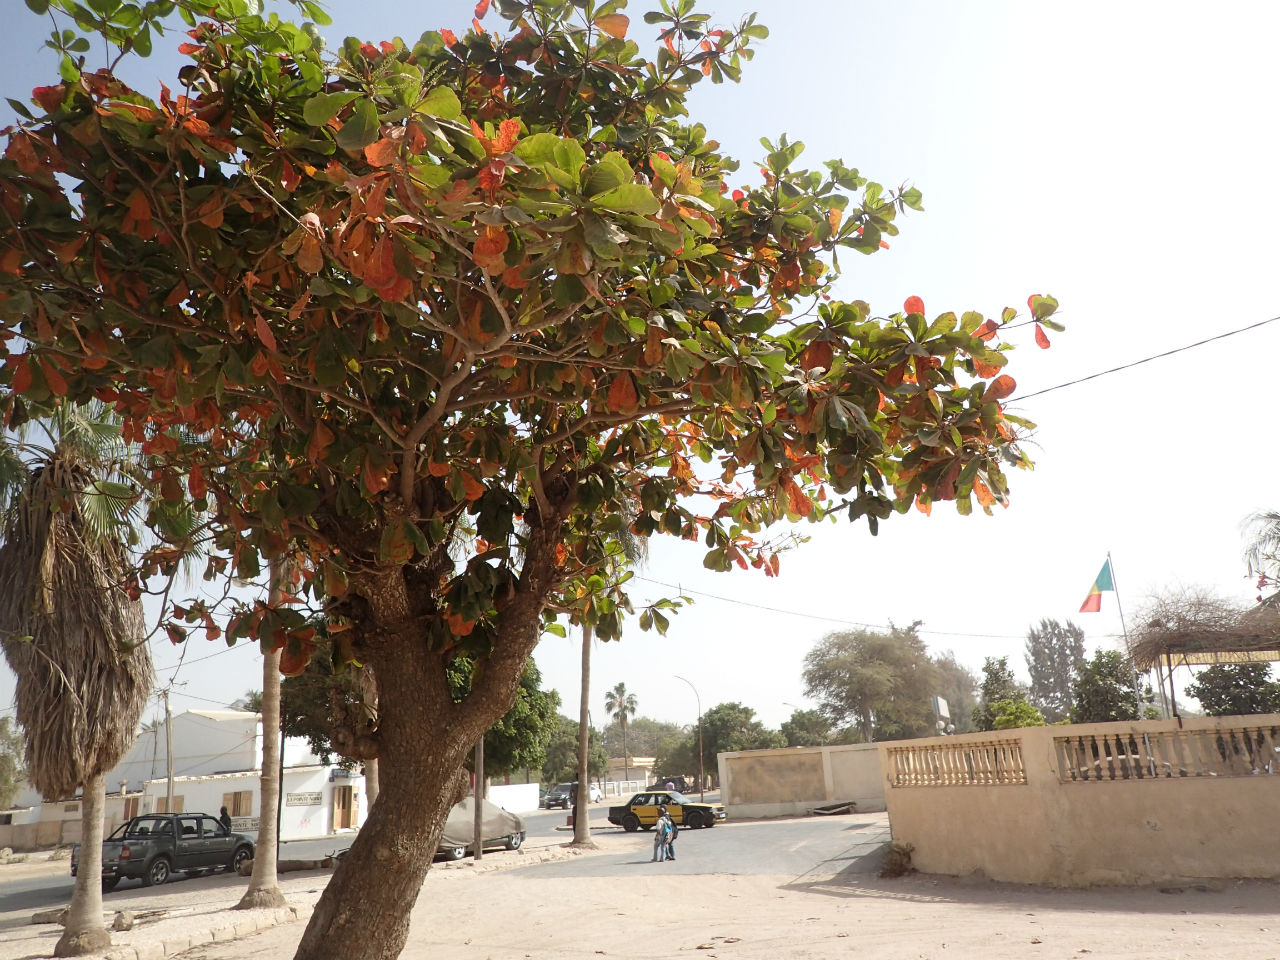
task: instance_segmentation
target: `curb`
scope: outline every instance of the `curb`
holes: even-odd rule
[[[284,907],[259,911],[256,916],[247,916],[235,922],[158,941],[114,948],[103,954],[103,960],[161,960],[210,943],[238,939],[277,925],[297,920],[299,916],[297,907]]]

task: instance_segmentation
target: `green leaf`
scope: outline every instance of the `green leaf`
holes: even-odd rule
[[[380,123],[376,109],[371,100],[363,99],[356,102],[352,116],[337,134],[335,138],[340,147],[349,151],[357,151],[378,139]]]
[[[38,15],[43,15],[48,12],[50,4],[49,0],[25,0],[27,8]]]
[[[903,203],[908,207],[915,210],[922,211],[922,194],[917,188],[910,188],[902,192],[901,197]]]
[[[549,163],[555,163],[555,149],[562,138],[550,133],[543,132],[534,134],[518,142],[513,151],[515,155],[530,165]]]
[[[620,186],[592,198],[593,205],[617,212],[650,215],[656,213],[660,208],[660,204],[650,188],[638,183],[633,183]]]
[[[348,91],[335,93],[321,93],[308,100],[303,108],[303,117],[308,124],[319,127],[326,124],[347,104],[361,96],[360,92]]]
[[[600,162],[589,170],[584,183],[583,192],[590,196],[594,196],[635,181],[634,171],[620,153],[610,152],[603,157]]]
[[[454,91],[448,87],[438,86],[429,91],[424,98],[415,105],[414,109],[416,113],[437,117],[448,120],[456,120],[462,116],[462,108],[459,99]]]
[[[566,637],[567,633],[566,628],[562,625],[558,623],[549,623],[543,625],[543,632],[552,634],[561,637]]]

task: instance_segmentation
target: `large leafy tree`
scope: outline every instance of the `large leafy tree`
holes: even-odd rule
[[[101,857],[107,772],[121,760],[133,742],[154,679],[141,603],[123,588],[132,566],[129,542],[138,490],[131,483],[131,460],[120,438],[119,423],[99,404],[79,406],[64,403],[51,416],[6,439],[1,455],[4,483],[0,488],[0,646],[17,679],[16,716],[24,731],[27,779],[50,801],[82,793],[81,818],[82,856],[63,933],[55,947],[57,957],[97,952],[112,941],[102,919]]]
[[[737,702],[725,702],[709,708],[702,716],[703,768],[709,771],[717,770],[717,754],[722,752],[774,748],[786,746],[786,739],[776,730],[771,730],[755,718],[755,710]],[[692,732],[689,737],[696,761],[697,732]]]
[[[970,668],[958,662],[953,651],[947,651],[932,657],[935,669],[937,694],[946,700],[954,733],[965,733],[973,730],[973,710],[977,703],[978,677]]]
[[[779,569],[772,523],[845,514],[872,527],[896,511],[952,500],[962,513],[1006,502],[1005,465],[1023,465],[1002,332],[1018,314],[930,313],[916,296],[885,316],[860,301],[828,302],[839,251],[876,252],[920,192],[886,189],[839,162],[803,170],[800,143],[781,137],[766,146],[760,179],[741,177],[703,125],[686,119],[685,96],[696,81],[735,79],[764,28],[753,20],[716,30],[684,0],[645,16],[662,41],[652,60],[641,54],[619,0],[498,0],[503,25],[483,26],[489,0],[466,35],[431,31],[412,43],[347,41],[328,54],[314,25],[295,26],[240,0],[173,0],[95,14],[68,0],[49,0],[109,44],[146,53],[158,18],[176,7],[190,25],[189,64],[156,97],[128,88],[109,67],[90,73],[68,49],[58,82],[34,90],[32,115],[10,131],[0,170],[0,317],[6,334],[0,415],[11,426],[66,399],[114,402],[130,439],[161,460],[150,479],[161,496],[209,509],[210,579],[258,577],[263,558],[289,557],[307,577],[298,595],[325,615],[340,658],[374,666],[380,703],[366,746],[380,761],[380,800],[314,911],[298,956],[395,957],[468,749],[512,704],[529,654],[558,613],[612,640],[631,608],[624,594],[600,595],[596,572],[630,502],[640,505],[633,532],[705,540],[709,567]],[[318,639],[306,609],[257,601],[234,611],[225,636],[281,650],[285,673],[302,670]],[[176,643],[193,627],[218,630],[211,604],[196,599],[167,611]],[[446,670],[463,653],[484,664],[461,703],[452,698]],[[134,591],[174,573],[174,550],[158,546],[142,562]],[[1031,319],[1048,322],[1056,302],[1036,295]],[[452,549],[464,524],[478,535],[463,556]]]
[[[560,714],[546,748],[546,759],[542,768],[542,782],[551,784],[578,780],[579,762],[578,754],[579,734],[579,723]],[[607,771],[608,755],[603,746],[598,731],[592,728],[589,735],[588,780],[603,778]]]
[[[815,709],[794,709],[790,718],[782,723],[780,730],[788,746],[821,746],[830,743],[833,733],[831,720],[820,711]]]
[[[981,731],[996,730],[995,721],[1000,714],[1009,710],[1011,705],[1027,701],[1027,688],[1017,680],[1008,664],[1008,657],[986,657],[984,661],[979,703],[972,709],[972,722],[975,729]]]
[[[655,719],[644,715],[628,717],[626,728],[630,755],[649,757],[655,756],[661,742],[670,736],[683,734],[686,728],[679,724]],[[619,724],[613,723],[602,729],[602,739],[611,756],[622,756],[621,729]]]
[[[937,694],[936,672],[915,624],[905,628],[892,627],[889,631],[857,630],[828,634],[806,654],[803,675],[806,696],[812,698],[833,724],[856,724],[865,741],[920,737],[936,732],[931,697]]]
[[[1186,688],[1187,695],[1197,698],[1208,716],[1245,715],[1263,713],[1280,712],[1280,683],[1271,680],[1271,665],[1266,663],[1213,664],[1200,671],[1193,683]]]
[[[1082,668],[1073,688],[1073,702],[1069,719],[1074,723],[1104,722],[1142,719],[1150,700],[1150,692],[1140,687],[1131,663],[1121,652],[1113,650],[1099,650]]]
[[[20,730],[15,727],[12,718],[0,716],[0,808],[7,808],[11,807],[21,781],[25,778],[25,769],[23,763],[24,745]]]
[[[1052,619],[1042,619],[1038,625],[1029,628],[1025,648],[1025,662],[1030,675],[1029,701],[1040,709],[1047,721],[1053,722],[1063,719],[1069,714],[1072,701],[1072,690],[1074,682],[1085,662],[1083,629],[1069,620],[1064,624]]]

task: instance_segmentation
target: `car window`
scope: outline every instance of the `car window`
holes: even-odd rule
[[[653,805],[653,799],[652,795],[646,794],[639,794],[632,800],[632,805],[645,806]]]
[[[556,792],[562,792],[567,793],[572,791],[572,785],[567,783],[561,783],[555,788]]]
[[[199,818],[195,817],[183,817],[179,819],[179,828],[181,835],[185,838],[195,838],[199,836]]]
[[[224,837],[228,836],[228,832],[221,822],[214,818],[210,817],[202,817],[200,821],[202,834],[205,837]]]
[[[127,836],[131,838],[138,837],[144,837],[159,832],[162,826],[168,826],[168,821],[157,818],[147,818],[133,821],[130,826]]]
[[[683,805],[692,802],[689,798],[678,792],[671,792],[669,795],[671,803]]]

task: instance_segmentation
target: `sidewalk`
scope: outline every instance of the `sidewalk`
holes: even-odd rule
[[[138,919],[131,931],[112,931],[113,946],[98,956],[107,960],[161,960],[200,946],[237,939],[267,928],[308,917],[333,872],[331,868],[280,874],[279,885],[289,905],[278,910],[233,910],[247,886],[248,879],[224,873],[149,888],[135,887],[122,888],[104,897],[104,913],[109,921],[116,911],[130,910]],[[559,837],[529,841],[518,851],[487,852],[478,865],[473,859],[433,865],[427,882],[444,883],[446,879],[505,870],[534,863],[584,855],[561,845],[566,841]],[[0,913],[0,960],[27,960],[51,956],[62,929],[58,924],[31,924],[32,909]],[[23,876],[51,876],[67,872],[67,860],[26,863],[3,869],[21,868]],[[0,881],[19,878],[17,874],[0,873]],[[163,915],[149,917],[145,914],[163,911]]]

